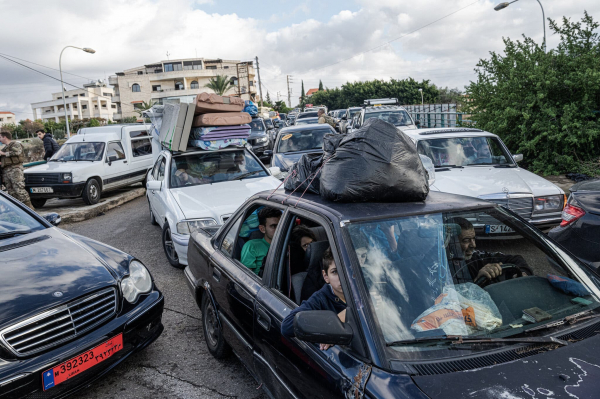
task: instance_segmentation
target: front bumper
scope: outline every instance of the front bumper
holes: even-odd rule
[[[190,237],[189,235],[183,235],[172,232],[171,236],[172,236],[173,243],[179,259],[179,263],[183,265],[188,265],[187,258],[188,244]]]
[[[131,355],[143,349],[159,337],[164,329],[161,319],[164,305],[164,296],[157,290],[153,290],[130,311],[121,314],[107,323],[87,334],[66,344],[34,357],[5,362],[0,359],[0,399],[27,398],[63,398],[89,386],[95,381],[103,376]],[[42,373],[47,370],[93,348],[120,333],[123,333],[123,349],[115,353],[106,360],[46,391],[43,390]]]
[[[87,182],[82,182],[80,183],[49,184],[43,185],[26,185],[26,189],[29,194],[30,198],[76,198],[81,196],[84,188]],[[30,189],[38,187],[49,187],[53,189],[53,193],[32,193]]]
[[[556,214],[544,216],[540,216],[536,218],[529,219],[528,221],[542,231],[546,232],[550,229],[560,225],[562,220],[561,213]]]
[[[269,149],[269,144],[268,142],[266,143],[254,146],[252,146],[252,151],[254,154],[260,158],[264,157],[264,151]]]

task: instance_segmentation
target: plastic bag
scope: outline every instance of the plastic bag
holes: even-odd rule
[[[342,139],[333,156],[323,167],[321,175],[320,190],[322,197],[333,201],[344,202],[408,202],[425,200],[429,192],[429,187],[424,168],[415,145],[408,136],[389,123],[377,118],[369,118],[361,128],[347,135]]]
[[[325,134],[323,141],[323,149],[325,154],[325,158],[328,158],[334,154],[340,143],[345,136],[338,134],[330,134]]]
[[[472,283],[453,285],[444,287],[443,292],[435,301],[433,306],[429,308],[416,318],[411,325],[411,329],[421,332],[441,328],[446,335],[466,335],[485,330],[490,331],[502,325],[502,318],[500,312],[488,293],[480,287]]]
[[[308,188],[307,192],[319,194],[320,178],[320,173],[319,168],[321,167],[323,159],[323,155],[319,154],[304,154],[291,168],[289,172],[289,177],[285,182],[284,186],[286,190],[299,192],[302,193]],[[296,174],[294,176],[293,174],[295,170]]]
[[[245,105],[243,111],[243,112],[247,112],[251,116],[256,116],[258,113],[258,109],[254,103],[251,101],[247,100],[245,101]]]

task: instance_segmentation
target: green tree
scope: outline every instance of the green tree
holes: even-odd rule
[[[222,96],[228,91],[234,87],[234,85],[227,75],[217,75],[217,76],[210,78],[209,81],[204,87],[208,88],[212,90],[217,94]]]
[[[324,90],[323,85],[321,80],[320,79],[318,89],[319,91],[323,91]]]
[[[19,125],[21,126],[23,134],[24,132],[27,138],[28,137],[34,137],[35,135],[35,131],[39,130],[40,129],[44,129],[44,124],[39,120],[31,121],[33,120],[28,119],[19,121]]]
[[[305,102],[306,97],[305,95],[305,91],[303,81],[302,79],[301,84],[301,90],[300,101],[302,105],[303,106]]]
[[[153,107],[155,103],[155,102],[151,100],[147,102],[143,101],[141,104],[137,104],[135,110],[135,112],[139,114],[140,118],[141,117],[143,112]]]
[[[88,127],[97,127],[101,126],[99,121],[97,119],[93,118],[89,121]]]
[[[447,87],[443,88],[439,88],[439,94],[436,100],[436,103],[451,103],[456,104],[461,103],[463,94],[458,88],[451,89]]]
[[[276,111],[282,113],[287,113],[293,109],[287,107],[285,103],[285,101],[281,100],[275,103],[272,108]]]
[[[271,104],[271,100],[268,90],[266,94],[265,101],[266,103]]]
[[[134,116],[130,116],[132,117],[128,117],[122,118],[122,120],[121,122],[126,124],[127,123],[136,123],[138,118]]]
[[[571,171],[581,171],[585,165],[596,162],[600,149],[600,40],[597,31],[599,25],[586,11],[581,22],[572,22],[564,17],[561,25],[550,19],[550,30],[560,37],[558,47],[545,54],[541,46],[530,38],[524,36],[523,41],[504,39],[504,54],[490,52],[490,59],[481,59],[477,65],[477,79],[465,89],[468,100],[465,105],[465,112],[470,114],[477,127],[498,134],[514,153],[523,153],[528,167],[537,173],[554,174]]]

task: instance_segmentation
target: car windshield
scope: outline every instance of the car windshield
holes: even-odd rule
[[[439,213],[376,221],[349,223],[347,228],[369,297],[371,307],[377,320],[390,357],[420,359],[456,356],[456,351],[448,351],[446,336],[494,338],[511,338],[547,334],[544,325],[584,311],[592,312],[600,305],[600,282],[584,265],[561,250],[543,234],[501,207],[457,212]],[[470,345],[466,339],[460,347],[460,355],[489,349],[489,345]]]
[[[300,119],[296,122],[296,126],[310,124],[318,124],[318,118],[303,118],[305,119]]]
[[[356,114],[360,112],[361,109],[359,108],[355,109],[350,109],[350,117],[347,119],[352,119]]]
[[[264,124],[262,120],[258,119],[253,119],[250,124],[251,130],[252,131],[264,131],[266,130]]]
[[[101,161],[104,153],[105,143],[101,142],[82,142],[80,143],[65,143],[59,150],[50,160],[53,161]]]
[[[408,126],[413,124],[412,120],[406,111],[402,110],[388,110],[390,111],[372,112],[367,112],[364,117],[365,121],[371,118],[378,118],[395,125],[396,126]]]
[[[420,140],[417,147],[420,154],[425,155],[432,159],[435,167],[442,167],[450,165],[455,166],[507,165],[513,166],[514,164],[510,156],[505,150],[496,137],[454,137],[452,138],[447,138]]]
[[[323,138],[325,134],[331,133],[330,129],[313,129],[309,130],[304,130],[292,132],[282,132],[277,149],[277,153],[283,153],[301,151],[314,150],[318,149],[321,150],[323,146]]]
[[[0,240],[12,237],[16,235],[29,233],[35,231],[47,228],[4,196],[0,196]]]
[[[268,175],[263,166],[244,150],[240,149],[235,151],[210,152],[176,156],[171,163],[170,178],[171,188],[209,184],[235,180],[246,178],[266,177]]]
[[[265,119],[264,121],[266,126],[269,127],[273,127],[273,121],[270,119]]]
[[[297,118],[298,119],[308,118],[313,117],[318,117],[318,112],[316,111],[314,112],[306,112],[298,115]]]

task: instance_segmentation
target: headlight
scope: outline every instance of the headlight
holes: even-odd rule
[[[70,173],[66,173],[62,174],[62,179],[63,183],[71,183],[72,181],[72,174]]]
[[[124,298],[131,303],[135,303],[140,295],[150,292],[152,288],[152,280],[150,275],[145,266],[138,261],[133,260],[129,266],[130,275],[121,281],[121,290]]]
[[[191,220],[184,221],[177,223],[177,232],[180,234],[189,235],[195,232],[204,227],[212,226],[216,226],[217,222],[211,218],[207,218],[203,219],[199,219]]]
[[[540,213],[557,212],[562,211],[563,207],[564,199],[563,195],[553,195],[555,196],[538,197],[534,198],[534,213]]]
[[[268,137],[262,137],[255,140],[257,141],[255,142],[259,143],[263,143],[268,141]]]

